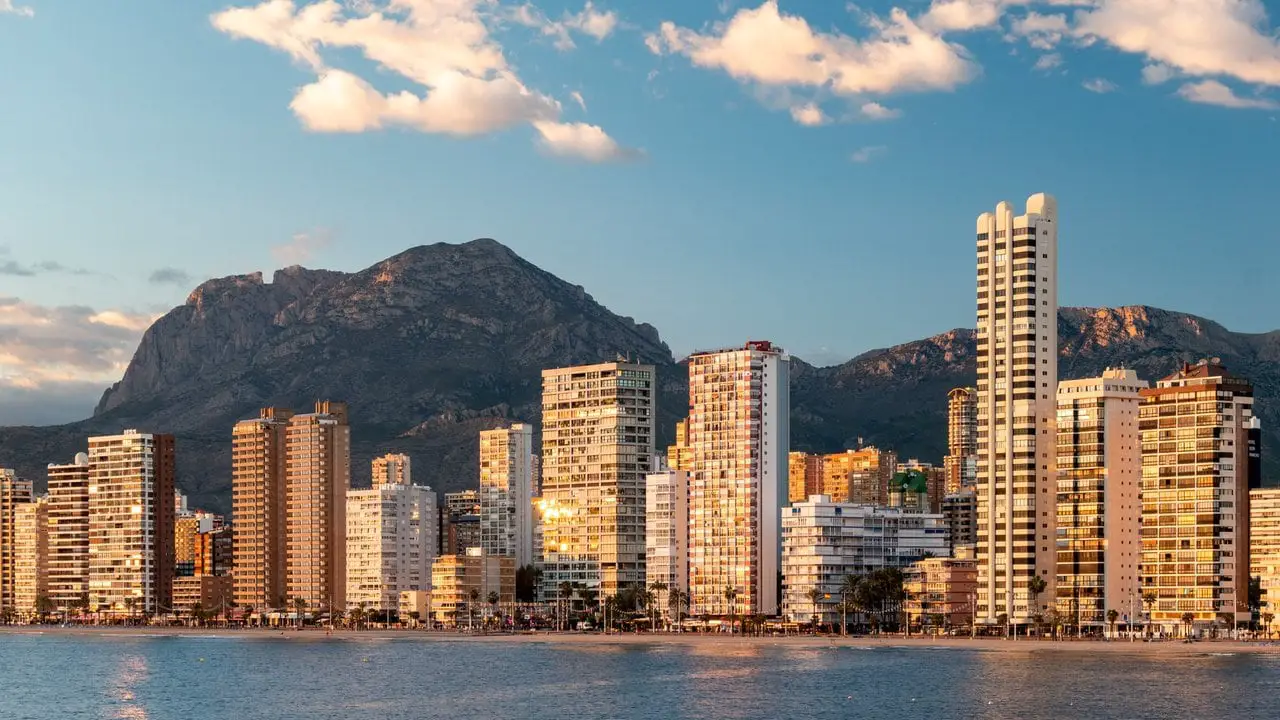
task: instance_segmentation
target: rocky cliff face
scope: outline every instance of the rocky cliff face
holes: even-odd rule
[[[16,467],[26,476],[42,480],[47,462],[69,460],[91,434],[119,432],[124,426],[178,435],[180,484],[197,505],[228,511],[231,425],[268,404],[306,409],[318,398],[345,400],[352,406],[354,479],[367,479],[369,458],[392,449],[413,454],[415,477],[444,492],[476,483],[477,432],[510,420],[539,421],[540,373],[543,368],[610,360],[622,353],[657,365],[659,376],[659,442],[670,442],[674,423],[687,412],[687,378],[654,328],[610,313],[580,288],[543,272],[492,240],[415,248],[354,274],[287,268],[266,283],[259,273],[207,281],[147,331],[124,378],[105,393],[93,418],[58,428],[0,428],[0,465]],[[793,448],[835,452],[864,440],[936,463],[944,453],[946,391],[975,381],[974,332],[960,328],[927,339],[866,353],[838,367],[818,368],[793,360]],[[1084,377],[1118,364],[1133,367],[1147,380],[1164,376],[1182,362],[1213,356],[1257,384],[1268,466],[1274,466],[1280,447],[1280,333],[1246,336],[1193,316],[1144,307],[1107,309],[1065,308],[1059,315],[1062,377]]]

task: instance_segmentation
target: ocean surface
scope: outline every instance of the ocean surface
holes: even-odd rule
[[[0,634],[0,716],[3,720],[92,719],[180,720],[327,719],[507,718],[564,720],[574,718],[1054,718],[1280,718],[1280,656],[1255,654],[1174,655],[1072,652],[995,652],[947,647],[803,648],[728,642],[711,645],[584,645],[557,643],[436,642],[419,639],[345,639],[226,636],[204,637],[80,637]]]

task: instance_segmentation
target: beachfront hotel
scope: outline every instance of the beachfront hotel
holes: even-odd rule
[[[345,607],[346,561],[346,496],[350,486],[350,430],[346,403],[318,400],[312,413],[296,414],[289,418],[285,432],[285,594],[292,609],[300,600],[305,611],[333,611]]]
[[[1132,369],[1106,369],[1101,377],[1060,381],[1057,392],[1057,574],[1056,597],[1048,600],[1062,618],[1081,628],[1105,629],[1109,611],[1114,610],[1123,618],[1137,618],[1143,607],[1139,591],[1138,572],[1142,550],[1140,532],[1141,524],[1142,446],[1138,425],[1140,391],[1149,387]]]
[[[615,362],[542,371],[542,495],[543,555],[542,598],[553,599],[561,582],[575,582],[599,591],[601,597],[617,594],[622,587],[645,584],[645,477],[655,466],[655,371],[654,366],[624,362]]]
[[[1142,393],[1139,417],[1142,446],[1142,554],[1140,574],[1143,593],[1156,596],[1151,621],[1168,633],[1178,633],[1184,627],[1183,616],[1190,613],[1196,631],[1226,622],[1230,627],[1249,620],[1248,591],[1250,568],[1250,491],[1261,487],[1260,422],[1253,413],[1254,391],[1248,380],[1230,374],[1216,358],[1186,365]]]
[[[16,537],[16,520],[18,507],[33,502],[33,487],[31,481],[18,478],[13,470],[0,467],[0,612],[15,610],[15,590],[17,546]]]
[[[142,433],[131,428],[118,435],[88,438],[89,474],[88,579],[89,611],[124,616],[163,613],[169,608],[174,572],[174,514],[175,441],[172,435]]]
[[[428,487],[413,485],[409,472],[380,476],[381,481],[370,488],[347,491],[346,499],[346,609],[362,608],[379,611],[396,611],[399,606],[401,594],[408,591],[430,591],[431,565],[437,554],[439,532],[436,494]],[[397,482],[385,482],[395,477]]]
[[[976,225],[977,265],[977,563],[978,567],[977,620],[978,624],[995,625],[1005,618],[1014,625],[1030,623],[1035,612],[1029,587],[1033,577],[1038,577],[1047,585],[1040,598],[1054,597],[1056,569],[1055,490],[1055,437],[1053,425],[1056,410],[1057,362],[1057,203],[1051,195],[1035,194],[1026,201],[1026,214],[1015,216],[1012,204],[1002,201],[994,211],[979,215]]]
[[[232,515],[234,531],[233,548],[233,601],[238,608],[250,608],[258,612],[285,606],[285,458],[286,430],[293,411],[271,407],[261,409],[258,417],[237,422],[232,433]]]
[[[480,545],[489,554],[515,557],[518,568],[533,563],[532,540],[533,454],[532,425],[517,423],[509,427],[483,431],[479,435],[479,465]]]
[[[87,453],[78,453],[71,463],[63,465],[50,464],[47,469],[49,506],[48,515],[49,530],[48,594],[56,611],[71,612],[82,608],[87,598],[89,539],[89,458]]]
[[[737,348],[695,353],[688,358],[689,386],[689,415],[686,422],[689,459],[688,543],[690,611],[692,615],[776,614],[781,610],[776,581],[780,566],[780,514],[787,497],[790,421],[789,378],[790,357],[781,349],[764,340]]]

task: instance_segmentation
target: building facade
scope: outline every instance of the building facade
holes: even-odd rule
[[[776,581],[780,566],[780,516],[787,497],[790,427],[789,356],[780,348],[761,340],[738,348],[696,353],[688,357],[690,409],[686,427],[692,467],[689,472],[688,536],[690,613],[694,615],[760,614],[775,615],[781,610]]]
[[[347,493],[346,582],[346,605],[348,609],[361,608],[383,611],[397,611],[403,591],[430,591],[431,569],[438,545],[436,495],[430,488],[406,483],[385,483],[368,489],[352,490]]]
[[[518,423],[509,427],[480,432],[479,451],[479,489],[481,546],[487,554],[515,557],[518,568],[531,564],[534,559],[532,551],[533,444],[532,425]]]
[[[782,524],[784,615],[792,621],[806,622],[817,616],[822,623],[836,623],[840,617],[841,588],[847,575],[860,576],[885,568],[904,568],[927,557],[946,557],[949,552],[945,519],[940,515],[907,511],[903,509],[835,502],[828,496],[817,495],[802,503],[794,503],[784,512]],[[815,605],[809,594],[815,589],[823,596]]]
[[[1047,587],[1037,598],[1055,597],[1056,561],[1055,499],[1056,493],[1054,417],[1056,412],[1057,358],[1057,203],[1051,195],[1039,194],[1029,197],[1025,214],[1015,217],[1013,207],[1005,201],[977,219],[977,484],[978,518],[977,557],[979,582],[977,606],[978,624],[996,625],[1004,615],[1012,625],[1029,624],[1036,613],[1030,590],[1032,577],[1039,577]]]
[[[1138,570],[1141,559],[1141,438],[1138,428],[1139,392],[1149,386],[1133,370],[1107,369],[1101,377],[1060,381],[1057,392],[1057,557],[1056,610],[1078,627],[1106,628],[1108,611],[1113,610],[1128,618],[1142,605],[1139,593]]]
[[[16,544],[14,598],[14,608],[21,616],[32,617],[51,608],[40,606],[48,600],[48,564],[49,556],[48,533],[48,499],[42,496],[18,506],[15,519],[15,540]]]
[[[48,474],[49,596],[57,611],[66,613],[86,609],[88,604],[89,546],[89,457],[87,453],[78,453],[70,464],[62,465],[48,465]]]
[[[972,623],[974,602],[976,598],[977,578],[976,562],[971,559],[943,558],[929,558],[914,563],[904,571],[905,611],[912,627],[922,631],[945,631],[949,629],[967,627]]]
[[[89,562],[88,587],[90,612],[120,615],[145,615],[166,612],[170,606],[175,563],[174,540],[174,501],[175,443],[172,435],[142,433],[127,429],[121,435],[89,437]]]
[[[1156,596],[1151,621],[1170,633],[1180,632],[1185,614],[1190,612],[1195,629],[1247,621],[1250,556],[1250,490],[1261,487],[1260,422],[1253,412],[1253,387],[1247,380],[1229,374],[1216,360],[1183,365],[1177,372],[1157,382],[1156,387],[1143,390],[1139,418],[1142,446],[1142,555],[1140,575],[1143,593]]]
[[[967,489],[945,496],[942,505],[942,513],[947,523],[949,540],[953,553],[957,548],[966,547],[976,551],[977,535],[977,498],[975,489]]]
[[[1272,616],[1273,624],[1276,617],[1280,617],[1280,488],[1255,489],[1250,492],[1250,575],[1259,579],[1262,595],[1262,614]]]
[[[445,504],[443,508],[443,516],[447,518],[447,523],[442,522],[441,529],[442,536],[441,555],[453,555],[464,554],[468,548],[482,547],[480,514],[481,510],[478,490],[471,489],[445,493]]]
[[[373,459],[371,468],[372,474],[371,487],[383,485],[412,485],[411,459],[408,455],[391,453]]]
[[[687,542],[689,530],[688,523],[688,472],[683,470],[663,470],[646,476],[646,575],[649,586],[660,583],[666,586],[668,598],[671,590],[688,593],[688,559]],[[668,612],[664,602],[663,613]]]
[[[790,452],[788,458],[788,503],[802,502],[812,495],[822,494],[822,480],[823,456],[805,452]]]
[[[653,469],[655,460],[655,369],[650,365],[616,362],[543,371],[542,460],[543,521],[542,597],[553,598],[560,582],[577,582],[601,592],[601,597],[613,595],[626,586],[645,584],[645,476]]]
[[[198,610],[210,618],[224,617],[228,610],[234,610],[232,597],[233,587],[232,578],[228,576],[206,575],[193,575],[175,578],[173,584],[173,596],[172,607],[174,612],[190,616]]]
[[[860,449],[825,455],[821,458],[821,493],[840,503],[888,505],[890,481],[898,471],[898,460],[895,452],[868,446]]]
[[[969,387],[951,389],[948,395],[948,452],[944,459],[946,494],[955,493],[965,488],[975,488],[977,481],[977,433],[978,415],[977,389]]]
[[[281,408],[263,408],[258,417],[236,423],[232,436],[232,515],[234,532],[233,541],[233,600],[238,608],[250,608],[258,612],[285,607],[285,493],[286,431],[293,411]]]
[[[309,610],[345,608],[346,558],[346,495],[350,487],[350,430],[346,403],[318,401],[313,412],[291,416],[286,429],[285,498],[285,592],[291,605],[300,599]]]
[[[465,554],[441,556],[434,561],[431,572],[432,589],[430,599],[432,616],[435,621],[452,625],[465,625],[471,622],[478,622],[493,606],[489,601],[490,593],[497,593],[499,606],[510,607],[514,601],[515,589],[515,560],[511,557],[486,555],[481,548],[469,548]]]
[[[19,508],[33,501],[33,486],[30,480],[18,478],[15,472],[10,469],[0,468],[0,613],[17,610],[15,596],[17,545],[17,513]]]

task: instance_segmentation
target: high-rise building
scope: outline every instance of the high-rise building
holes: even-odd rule
[[[966,547],[976,550],[977,534],[977,502],[976,491],[972,488],[945,495],[942,505],[942,512],[948,527],[951,548],[954,555],[957,548]]]
[[[802,502],[812,495],[821,494],[822,489],[823,465],[823,456],[804,452],[790,452],[788,458],[788,503]]]
[[[233,429],[232,441],[233,601],[238,608],[251,608],[259,612],[286,607],[285,576],[285,494],[286,430],[293,411],[280,408],[263,408],[258,417],[238,422]]]
[[[69,465],[48,465],[49,527],[49,596],[56,610],[66,612],[87,608],[89,564],[89,458],[87,453],[78,453]]]
[[[289,418],[286,430],[285,491],[285,590],[290,605],[300,600],[311,610],[333,610],[345,607],[346,557],[346,495],[350,487],[350,430],[346,403],[318,400],[313,413],[297,414]]]
[[[1078,627],[1106,628],[1108,611],[1113,610],[1128,618],[1143,606],[1139,594],[1138,569],[1141,559],[1141,441],[1138,428],[1139,391],[1149,386],[1132,370],[1108,368],[1101,377],[1060,381],[1057,391],[1057,571],[1056,610]]]
[[[940,515],[907,511],[903,509],[835,502],[828,496],[816,495],[804,502],[792,504],[782,515],[784,614],[793,621],[807,622],[816,615],[820,622],[829,623],[838,620],[842,585],[847,575],[861,576],[884,568],[904,568],[926,557],[942,557],[948,554],[946,520]],[[815,604],[810,595],[815,588],[823,597]]]
[[[445,535],[442,539],[442,555],[461,555],[466,553],[467,549],[482,547],[479,492],[474,489],[445,493],[445,503],[442,515],[447,518],[447,523],[441,522],[441,532]]]
[[[666,452],[667,468],[674,470],[689,470],[692,462],[687,436],[687,420],[681,420],[676,423],[675,430],[675,443],[669,447]]]
[[[48,497],[41,496],[30,502],[18,505],[15,517],[15,539],[16,545],[14,595],[14,609],[19,613],[29,617],[45,610],[40,604],[48,599],[48,561],[49,557],[48,534]]]
[[[977,624],[996,625],[1004,615],[1012,625],[1029,624],[1035,614],[1030,583],[1035,576],[1046,584],[1036,600],[1055,597],[1056,561],[1055,499],[1056,492],[1054,419],[1056,410],[1057,352],[1057,204],[1047,193],[1029,197],[1025,214],[1017,217],[1007,201],[977,218],[977,418],[978,580]]]
[[[972,488],[976,486],[977,476],[977,390],[970,387],[952,389],[948,395],[948,453],[944,460],[944,468],[946,475],[946,494],[955,493],[964,488]]]
[[[887,505],[890,481],[899,468],[896,453],[870,446],[860,449],[825,455],[821,459],[821,483],[820,494],[832,497],[835,501],[856,504]]]
[[[532,546],[532,425],[518,423],[506,428],[480,431],[479,450],[479,487],[478,494],[480,505],[481,545],[487,554],[514,557],[518,568],[533,563]]]
[[[371,610],[393,611],[398,609],[402,591],[430,591],[431,565],[436,556],[438,536],[436,495],[429,487],[411,485],[407,476],[404,482],[382,483],[368,489],[352,490],[347,492],[346,524],[346,603],[348,608],[364,607]]]
[[[690,611],[692,615],[757,614],[773,615],[779,612],[777,577],[780,567],[780,515],[788,494],[789,430],[789,356],[781,349],[763,341],[747,343],[743,348],[695,353],[688,358],[690,410],[687,425],[691,464],[689,480],[689,579]],[[731,589],[734,600],[727,602],[725,596]]]
[[[170,606],[174,573],[174,502],[175,444],[173,435],[141,433],[127,428],[121,435],[89,437],[89,565],[88,586],[90,611],[120,615],[161,613]]]
[[[649,586],[662,582],[667,588],[666,598],[672,589],[687,593],[688,583],[688,471],[668,469],[649,474],[646,478],[646,578]]]
[[[645,475],[655,467],[655,367],[621,361],[543,371],[542,484],[544,539],[542,589],[544,598],[554,597],[559,582],[577,582],[598,591],[603,598],[627,586],[645,584]]]
[[[194,560],[193,575],[198,576],[232,576],[233,562],[233,528],[222,526],[205,531],[197,532],[194,538]],[[235,599],[229,594],[227,600],[231,603]]]
[[[174,534],[175,552],[175,577],[188,577],[194,575],[195,557],[195,539],[200,523],[192,513],[175,517],[175,530]]]
[[[460,625],[481,622],[485,615],[494,609],[488,598],[491,593],[497,593],[499,609],[503,607],[509,608],[515,599],[515,561],[513,557],[487,555],[481,548],[469,548],[464,554],[441,556],[433,562],[431,570],[431,613],[436,621]],[[473,601],[471,597],[474,590],[478,601]]]
[[[1143,391],[1138,420],[1142,443],[1142,556],[1140,574],[1143,593],[1156,595],[1151,621],[1173,634],[1183,626],[1183,616],[1189,612],[1197,629],[1226,620],[1230,626],[1249,619],[1248,592],[1250,562],[1250,490],[1261,487],[1260,422],[1253,412],[1253,387],[1246,379],[1231,375],[1216,359],[1187,365]]]
[[[1261,608],[1264,615],[1270,615],[1273,623],[1280,614],[1280,488],[1252,489],[1250,495],[1250,575],[1259,579],[1262,596]],[[1269,622],[1263,629],[1269,632],[1271,628]]]
[[[19,507],[33,501],[33,486],[31,481],[18,478],[13,470],[0,467],[0,612],[16,609],[15,600],[15,581],[17,549],[16,536],[16,515]]]
[[[382,485],[412,485],[411,461],[408,455],[391,453],[372,459],[372,478],[371,487],[376,487]]]

